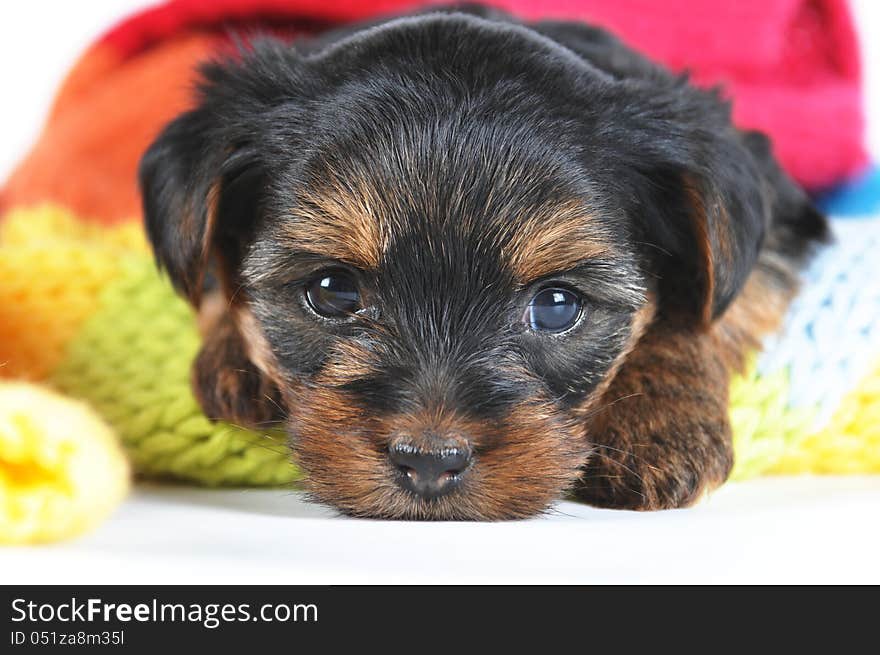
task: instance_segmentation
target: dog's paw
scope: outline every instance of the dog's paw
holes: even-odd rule
[[[260,427],[265,428],[268,424],[284,419],[279,389],[264,373],[255,366],[247,355],[237,332],[229,321],[223,321],[206,336],[202,348],[193,365],[192,376],[193,390],[206,415],[213,420],[225,420],[242,427],[255,428]]]
[[[601,507],[646,511],[688,507],[725,481],[734,461],[727,434],[708,434],[704,428],[696,433],[669,439],[658,436],[635,440],[630,451],[597,444],[573,490],[575,497],[582,502]]]

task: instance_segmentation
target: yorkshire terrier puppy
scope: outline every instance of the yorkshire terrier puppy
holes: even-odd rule
[[[765,136],[733,127],[728,103],[653,64],[598,28],[571,22],[524,23],[494,10],[468,7],[432,11],[365,25],[293,43],[259,40],[239,56],[204,65],[197,106],[168,125],[143,157],[140,174],[147,228],[159,262],[179,289],[204,314],[205,343],[194,365],[194,390],[209,417],[255,427],[282,420],[313,498],[356,516],[420,519],[513,519],[537,514],[566,492],[597,506],[646,510],[686,506],[726,479],[732,464],[728,382],[765,333],[776,328],[796,287],[797,271],[827,232],[826,220],[776,164]]]

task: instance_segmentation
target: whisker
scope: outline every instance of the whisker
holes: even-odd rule
[[[623,463],[601,452],[595,451],[592,455],[597,455],[612,463],[620,466],[631,474],[640,482],[644,485],[647,485],[644,477]],[[605,475],[603,476],[590,476],[591,478],[596,479],[604,478],[609,479],[623,479],[623,476],[617,476]],[[627,489],[630,491],[640,496],[644,499],[645,495],[640,491],[633,489]]]
[[[264,394],[264,397],[272,403],[281,413],[285,419],[289,417],[289,414],[287,409],[279,404],[277,401],[268,394]]]
[[[644,392],[636,392],[631,394],[625,395],[618,398],[592,410],[584,417],[584,420],[588,420],[600,412],[604,411],[617,403],[627,399],[644,395]]]
[[[231,309],[234,301],[239,292],[244,288],[244,283],[239,283],[233,293],[229,297],[227,305],[227,309]]]
[[[655,470],[660,470],[652,464],[646,459],[636,454],[635,451],[629,450],[623,450],[609,445],[601,444],[597,444],[596,443],[597,447],[621,453],[621,454],[629,456],[635,459],[643,462],[650,467]],[[638,445],[643,445],[641,444],[635,444]]]

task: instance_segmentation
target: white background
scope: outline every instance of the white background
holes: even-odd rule
[[[288,491],[215,491],[153,486],[140,487],[113,518],[95,532],[74,542],[40,548],[0,549],[0,582],[44,582],[147,583],[170,582],[279,582],[294,583],[371,582],[614,582],[880,582],[880,477],[766,479],[727,485],[695,509],[647,514],[598,510],[563,502],[548,516],[530,521],[500,524],[435,524],[344,520]],[[0,179],[4,178],[37,134],[55,88],[79,52],[110,24],[148,2],[113,0],[0,2]],[[880,149],[880,1],[858,0],[854,5],[866,55],[870,145],[876,156]]]

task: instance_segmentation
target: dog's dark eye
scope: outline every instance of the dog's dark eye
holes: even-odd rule
[[[311,308],[320,315],[327,317],[340,317],[348,315],[356,311],[360,306],[360,293],[354,277],[348,271],[323,271],[305,287],[306,298]]]
[[[581,315],[582,305],[580,297],[574,292],[564,288],[544,288],[534,296],[527,306],[523,315],[523,321],[532,329],[537,331],[560,332],[565,330],[574,325]]]

